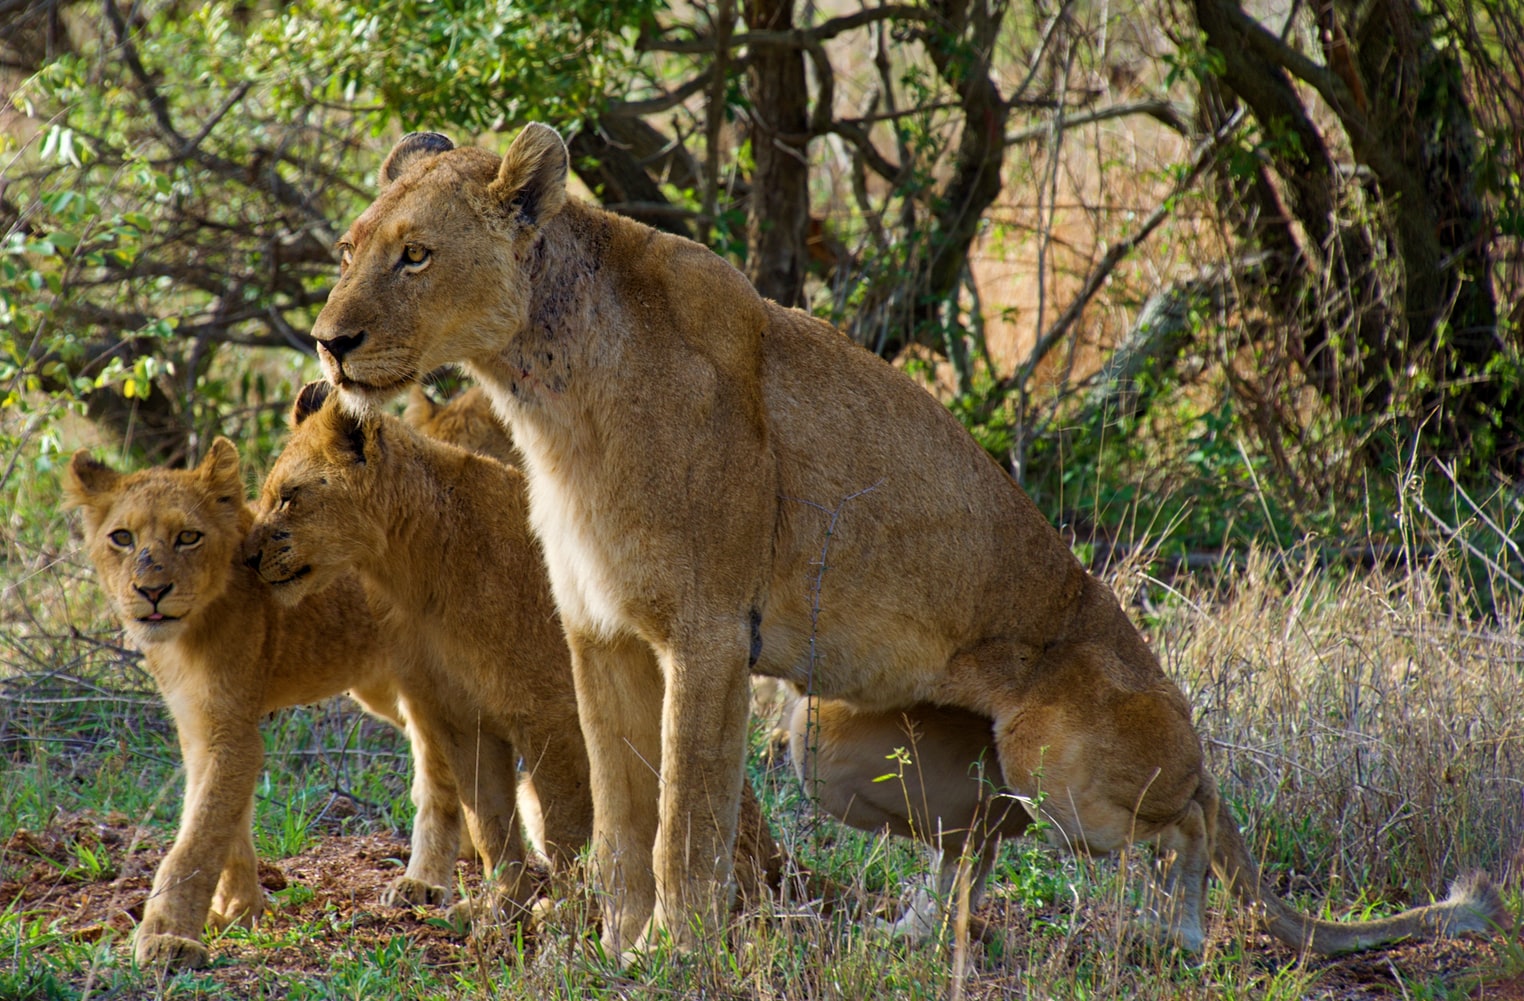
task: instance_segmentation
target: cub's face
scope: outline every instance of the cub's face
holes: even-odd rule
[[[123,476],[81,451],[75,455],[64,475],[67,503],[82,510],[86,546],[101,583],[130,639],[142,647],[173,640],[224,592],[233,573],[248,519],[236,451],[227,439],[217,439],[203,464],[193,470],[150,469]]]
[[[563,205],[567,154],[558,134],[544,126],[529,126],[502,160],[483,149],[455,148],[445,136],[418,132],[402,139],[381,169],[382,192],[339,241],[340,276],[313,328],[326,378],[340,390],[347,407],[361,413],[390,399],[424,373],[445,364],[486,359],[501,351],[527,323],[530,251],[540,225]]]
[[[382,544],[386,528],[369,515],[367,499],[374,483],[371,468],[367,466],[362,421],[347,415],[335,403],[309,421],[303,406],[320,407],[330,387],[316,382],[302,391],[286,446],[268,474],[255,509],[255,520],[244,546],[245,560],[273,590],[280,601],[291,604],[323,589],[354,568],[364,554]]]

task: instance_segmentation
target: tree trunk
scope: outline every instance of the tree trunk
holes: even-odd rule
[[[746,77],[751,99],[751,143],[755,167],[749,199],[749,245],[746,274],[761,294],[789,307],[803,305],[809,219],[808,111],[803,50],[789,45],[754,43]],[[787,32],[793,28],[792,0],[748,0],[743,9],[749,31]]]
[[[1327,65],[1318,65],[1246,15],[1235,0],[1194,0],[1197,18],[1210,46],[1223,55],[1222,84],[1249,106],[1264,131],[1265,150],[1287,196],[1287,206],[1309,237],[1303,250],[1322,265],[1307,277],[1300,319],[1317,318],[1304,335],[1305,363],[1311,377],[1337,408],[1379,417],[1404,396],[1415,369],[1426,375],[1415,411],[1397,415],[1406,433],[1421,428],[1430,449],[1441,454],[1485,456],[1506,466],[1518,464],[1524,429],[1506,405],[1510,386],[1488,369],[1509,350],[1499,331],[1490,253],[1492,229],[1476,190],[1475,132],[1459,59],[1451,49],[1436,46],[1427,17],[1414,0],[1379,0],[1363,5],[1320,0],[1312,6]],[[1380,206],[1367,223],[1346,206],[1330,148],[1292,85],[1292,75],[1315,88],[1336,114],[1355,157],[1374,179],[1366,194]],[[1389,309],[1374,266],[1379,232],[1400,263],[1401,307]],[[1352,41],[1341,23],[1359,10],[1363,19]]]

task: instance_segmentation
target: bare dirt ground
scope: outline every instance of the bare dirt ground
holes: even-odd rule
[[[262,920],[269,940],[258,945],[235,937],[218,939],[212,947],[216,965],[208,974],[228,997],[265,997],[271,973],[321,978],[339,947],[353,955],[406,936],[415,955],[436,969],[466,968],[477,960],[460,934],[423,910],[381,907],[375,902],[409,852],[406,840],[394,834],[374,834],[324,837],[301,855],[261,865],[261,882],[278,901]],[[39,919],[80,942],[97,942],[108,936],[125,951],[167,840],[161,832],[144,832],[124,816],[86,813],[59,816],[44,830],[17,829],[0,846],[0,903],[31,920]],[[1314,961],[1321,974],[1309,998],[1339,1000],[1410,997],[1407,983],[1443,981],[1456,995],[1489,1001],[1524,1001],[1524,974],[1501,978],[1508,941],[1467,941],[1409,943],[1340,959]],[[1017,902],[996,898],[980,914],[995,935],[1006,929],[1015,937],[1032,916]],[[1293,953],[1260,934],[1248,943],[1256,965],[1269,975],[1300,961]],[[980,978],[978,996],[1001,996],[1002,971],[988,969]],[[1010,989],[1020,991],[1020,970],[1008,970]],[[469,863],[461,862],[467,885],[475,878]],[[94,865],[80,866],[81,857],[94,858]],[[280,934],[290,929],[305,929],[302,935]]]

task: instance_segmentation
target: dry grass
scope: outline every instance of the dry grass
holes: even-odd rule
[[[692,958],[616,975],[591,952],[575,886],[542,933],[522,939],[491,932],[463,941],[418,913],[381,911],[373,893],[404,846],[406,785],[397,739],[335,706],[281,715],[270,729],[270,779],[258,807],[262,849],[279,859],[282,905],[256,933],[233,933],[215,947],[218,969],[161,983],[132,969],[124,944],[151,869],[171,832],[179,790],[171,732],[131,654],[116,647],[104,607],[76,553],[11,535],[7,562],[5,635],[0,647],[0,746],[7,755],[0,792],[0,953],[18,972],[0,976],[0,996],[77,997],[107,986],[119,996],[496,997],[698,996],[731,998],[1276,997],[1465,996],[1476,983],[1519,973],[1521,952],[1513,942],[1412,945],[1344,961],[1304,963],[1256,933],[1243,916],[1219,910],[1209,953],[1197,964],[1156,948],[1133,919],[1145,859],[1079,860],[1028,844],[1006,847],[983,916],[993,931],[954,976],[954,935],[918,948],[884,941],[845,912],[824,916],[787,899],[746,917],[727,940]],[[1190,692],[1216,773],[1277,885],[1307,908],[1356,917],[1440,895],[1449,880],[1477,867],[1507,878],[1524,817],[1524,596],[1508,592],[1491,619],[1467,617],[1456,567],[1437,557],[1409,572],[1335,570],[1299,550],[1252,552],[1237,572],[1157,582],[1137,562],[1112,572],[1119,592],[1140,618],[1168,670]],[[842,829],[804,802],[788,770],[753,766],[776,827],[799,860],[848,884],[867,907],[891,906],[926,867],[910,846]],[[57,989],[25,995],[45,979]]]

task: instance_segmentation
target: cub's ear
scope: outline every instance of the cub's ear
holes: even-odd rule
[[[289,415],[288,423],[290,428],[294,429],[311,416],[320,411],[331,393],[332,387],[327,381],[317,380],[308,383],[300,390]]]
[[[362,466],[366,464],[367,448],[380,448],[381,427],[377,418],[352,414],[342,406],[330,407],[326,426],[330,426],[334,435],[334,445],[348,454],[353,464]]]
[[[504,157],[496,179],[489,185],[488,193],[508,214],[516,214],[523,223],[533,226],[542,224],[560,210],[566,199],[565,183],[569,166],[569,153],[559,134],[549,126],[535,122],[524,127]]]
[[[447,136],[433,132],[410,132],[399,141],[384,161],[379,171],[378,184],[383,189],[398,179],[411,165],[438,154],[454,149],[454,144]]]
[[[112,491],[121,478],[120,474],[95,458],[85,449],[80,449],[74,455],[63,473],[62,482],[66,505],[72,508],[86,505],[102,494]]]
[[[420,384],[414,383],[410,388],[408,400],[403,413],[403,420],[414,428],[420,428],[429,421],[433,419],[440,409],[427,392]]]
[[[196,470],[214,490],[220,503],[232,503],[243,499],[244,490],[237,449],[229,439],[218,436]]]

